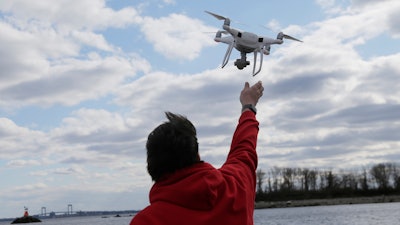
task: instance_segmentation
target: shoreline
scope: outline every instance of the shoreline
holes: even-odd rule
[[[387,196],[383,195],[382,196],[360,197],[341,198],[321,199],[294,200],[290,201],[273,201],[269,202],[261,201],[255,203],[255,209],[277,208],[298,207],[319,206],[338,205],[357,204],[380,203],[400,202],[400,195],[391,195]]]

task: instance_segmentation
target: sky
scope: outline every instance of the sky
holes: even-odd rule
[[[31,214],[39,214],[44,206],[47,212],[67,211],[68,204],[72,204],[75,211],[143,209],[148,203],[148,194],[152,182],[146,170],[145,143],[149,132],[166,120],[164,112],[169,111],[187,116],[197,128],[201,158],[219,168],[224,162],[241,109],[239,94],[247,80],[252,84],[262,80],[265,91],[257,106],[260,129],[258,142],[259,168],[266,171],[274,166],[339,169],[356,169],[383,162],[400,162],[400,8],[400,0],[346,0],[262,1],[258,0],[219,2],[208,0],[194,1],[172,0],[43,0],[39,1],[19,0],[0,0],[0,218],[21,216],[25,205]],[[252,55],[248,55],[251,65],[240,71],[232,63],[241,55],[234,50],[227,66],[220,68],[227,45],[213,41],[215,32],[221,28],[222,22],[207,14],[206,10],[228,17],[232,20],[231,27],[273,38],[281,31],[300,39],[303,43],[290,41],[272,46],[270,55],[264,57],[262,72],[252,78]]]

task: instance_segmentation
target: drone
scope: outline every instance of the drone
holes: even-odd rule
[[[236,29],[230,27],[230,19],[214,13],[208,11],[204,11],[213,16],[219,20],[224,20],[223,30],[218,30],[214,39],[217,42],[221,42],[229,45],[224,57],[222,64],[223,69],[228,62],[233,48],[237,49],[241,53],[241,58],[237,59],[233,64],[240,70],[241,70],[251,63],[246,58],[247,53],[253,52],[254,54],[253,72],[252,75],[255,76],[261,71],[263,59],[263,55],[269,55],[270,53],[271,45],[276,44],[282,44],[284,38],[300,42],[302,41],[286,34],[279,32],[276,39],[257,35],[253,33],[249,32],[243,32]],[[256,62],[258,53],[260,56],[259,66],[256,72]],[[222,34],[228,35],[230,36],[222,36]]]

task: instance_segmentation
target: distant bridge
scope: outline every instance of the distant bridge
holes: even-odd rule
[[[48,216],[63,215],[72,215],[73,213],[73,211],[72,204],[68,204],[67,209],[67,211],[63,211],[55,212],[53,211],[49,213],[47,213],[47,211],[46,207],[42,207],[41,210],[40,216],[44,217]]]
[[[47,209],[46,207],[42,207],[41,209],[41,213],[36,216],[43,217],[59,217],[80,216],[95,216],[102,215],[100,216],[107,215],[131,215],[135,214],[139,211],[137,210],[129,210],[109,211],[78,211],[74,212],[72,206],[72,204],[68,204],[68,206],[67,211],[60,211],[54,212],[56,211],[52,211],[49,213],[47,213]]]

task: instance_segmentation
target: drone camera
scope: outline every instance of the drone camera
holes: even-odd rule
[[[248,65],[250,65],[250,62],[248,61],[244,61],[240,59],[237,59],[234,63],[235,66],[240,70],[241,70]]]

